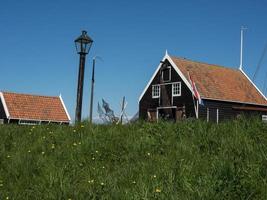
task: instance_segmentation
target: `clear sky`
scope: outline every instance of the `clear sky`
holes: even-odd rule
[[[125,95],[128,102],[127,113],[132,117],[138,110],[138,98],[167,50],[169,54],[199,61],[237,68],[239,64],[240,38],[240,29],[242,25],[248,27],[244,40],[244,69],[251,77],[255,71],[267,40],[267,1],[253,0],[218,1],[214,0],[187,0],[183,1],[171,0],[158,1],[152,0],[137,0],[133,1],[121,0],[106,1],[100,0],[81,0],[77,1],[69,0],[10,0],[0,2],[0,90],[27,93],[47,95],[57,95],[61,93],[72,118],[74,119],[79,57],[76,52],[74,42],[84,28],[93,39],[94,43],[87,58],[86,65],[84,93],[83,118],[88,117],[90,83],[92,68],[92,57],[96,55],[101,56],[103,61],[98,60],[96,66],[96,78],[94,116],[97,117],[96,104],[102,98],[106,99],[118,114],[122,97]],[[259,88],[263,89],[264,79],[267,72],[267,56],[266,54],[256,81]]]

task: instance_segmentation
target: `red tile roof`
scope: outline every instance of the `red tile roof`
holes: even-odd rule
[[[39,120],[55,122],[70,122],[67,111],[65,110],[64,105],[61,101],[60,97],[40,96],[37,95],[21,94],[6,92],[2,92],[10,117],[8,118],[12,119],[35,120]]]
[[[218,65],[209,64],[197,62],[181,58],[171,56],[171,59],[180,70],[189,82],[188,73],[189,72],[196,85],[201,97],[229,101],[242,102],[247,103],[267,105],[267,101],[260,93],[256,88],[240,70],[218,66]]]

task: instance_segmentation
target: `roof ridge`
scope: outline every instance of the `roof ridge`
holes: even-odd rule
[[[59,96],[55,96],[43,95],[33,94],[25,93],[21,93],[6,91],[0,91],[1,92],[4,94],[6,93],[10,94],[14,94],[28,96],[42,97],[53,98],[59,98]]]
[[[183,57],[174,56],[170,55],[171,58],[179,59],[180,60],[184,60],[196,63],[208,65],[215,67],[225,68],[228,69],[236,71],[240,71],[239,69],[231,67],[219,65],[220,64],[214,64],[208,63],[201,61],[197,61]]]

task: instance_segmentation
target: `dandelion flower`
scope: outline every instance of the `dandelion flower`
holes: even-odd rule
[[[74,128],[73,132],[75,133],[76,131]]]
[[[81,125],[81,128],[84,128],[84,125]]]
[[[54,149],[55,148],[55,144],[52,144],[51,148]]]
[[[157,188],[156,188],[155,192],[158,193],[162,192],[161,191],[161,189]]]
[[[97,149],[95,152],[98,153]]]
[[[102,166],[103,169],[105,169],[105,166]]]
[[[12,156],[8,155],[7,154],[7,158],[10,158]]]
[[[92,156],[92,160],[95,160],[94,156],[93,158]]]
[[[6,199],[7,200],[10,198],[7,196]]]
[[[77,143],[80,145],[81,145],[81,142]]]
[[[75,142],[74,141],[73,146],[77,146],[77,143]]]
[[[105,183],[101,182],[101,185],[104,186],[104,184]]]
[[[147,155],[150,156],[151,155],[148,151]]]
[[[131,182],[134,184],[136,184],[136,181]]]
[[[1,182],[0,187],[3,187],[3,184]]]
[[[32,152],[30,151],[32,150],[28,150],[28,153]]]
[[[156,178],[156,175],[153,175],[153,178]]]
[[[43,151],[42,154],[43,155],[46,153]]]

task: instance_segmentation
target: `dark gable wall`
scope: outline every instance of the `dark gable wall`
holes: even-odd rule
[[[195,117],[195,113],[192,98],[192,94],[191,92],[178,74],[172,66],[171,69],[171,81],[169,82],[181,82],[181,96],[173,98],[173,106],[182,107],[184,104],[186,107],[186,116],[189,117]],[[152,85],[159,84],[160,77],[160,69],[159,71],[155,77],[142,98],[139,103],[139,116],[142,120],[147,118],[147,110],[150,109],[155,109],[160,106],[159,105],[159,100],[158,98],[154,99],[152,97]],[[170,92],[171,93],[172,91],[168,91],[168,93]],[[171,86],[170,89],[171,90]]]
[[[0,100],[0,119],[5,119],[6,117],[6,116],[3,105],[1,99]]]

